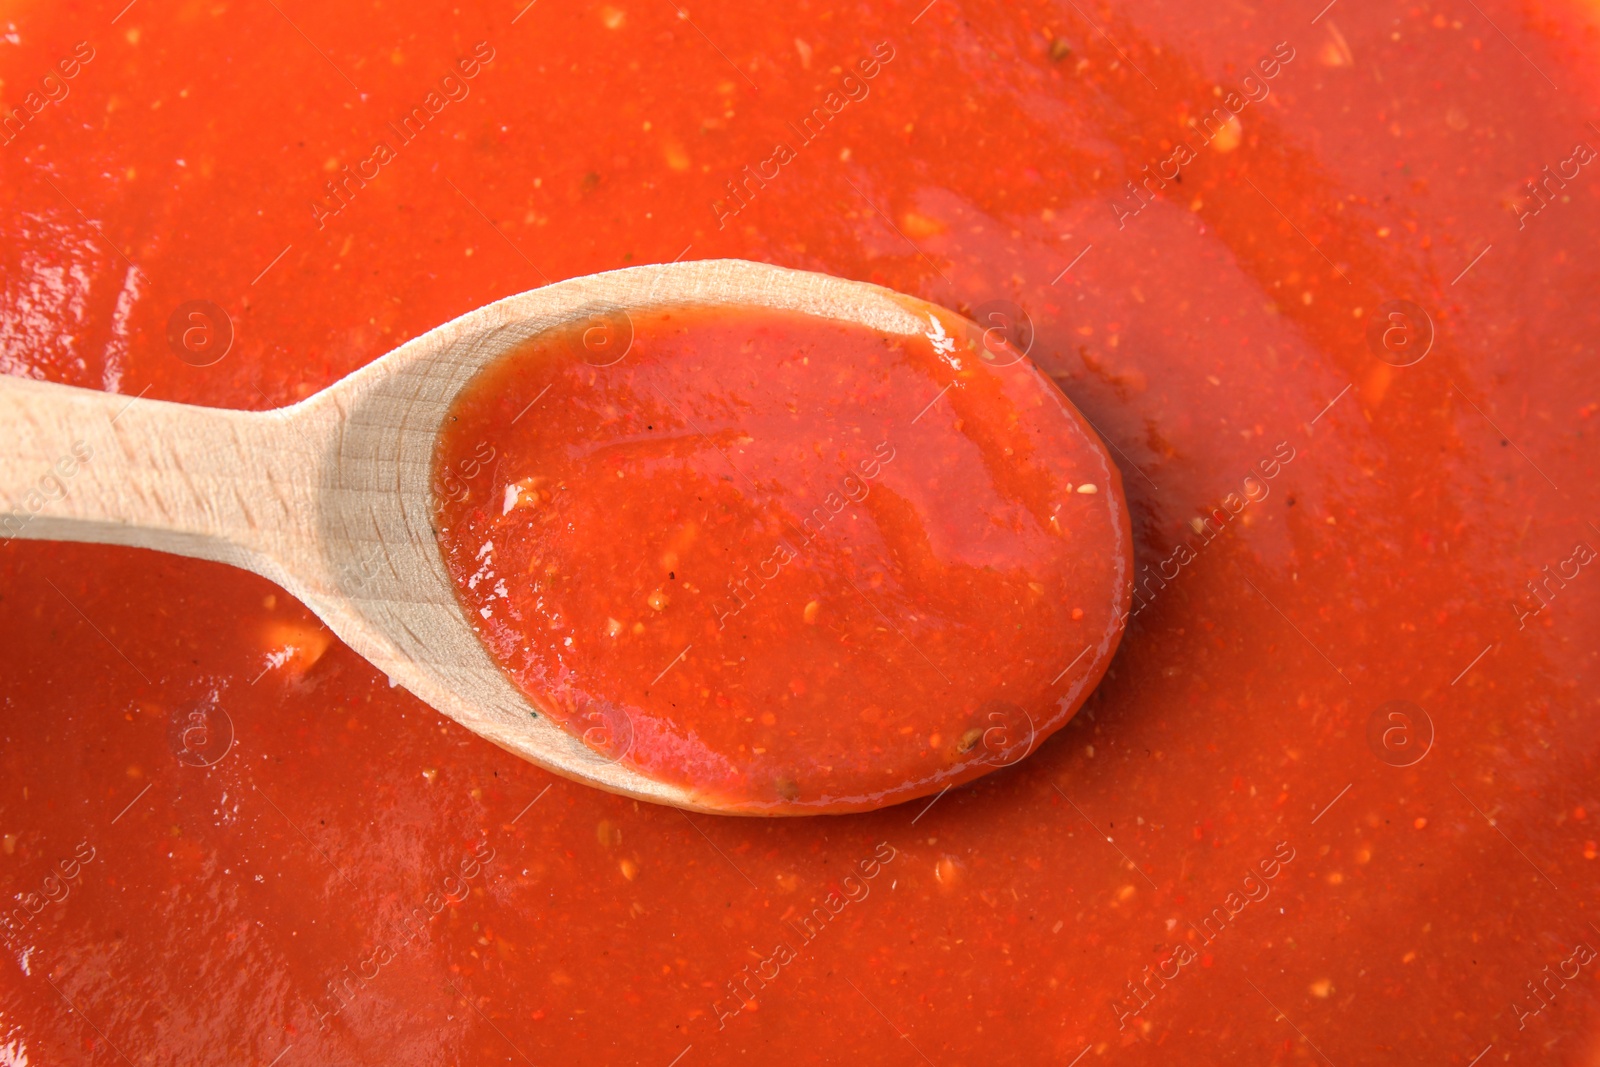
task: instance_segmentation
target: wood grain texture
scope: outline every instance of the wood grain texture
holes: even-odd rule
[[[227,563],[265,576],[305,603],[348,645],[403,687],[479,735],[552,771],[609,791],[699,811],[737,813],[725,806],[606,760],[560,728],[528,701],[493,662],[462,613],[433,530],[431,484],[435,438],[454,397],[485,366],[541,332],[598,314],[684,304],[781,308],[903,335],[925,331],[932,306],[876,286],[743,261],[723,260],[631,268],[561,282],[487,305],[418,337],[297,405],[265,412],[238,412],[124,397],[17,378],[0,378],[0,502],[0,536],[131,545]]]

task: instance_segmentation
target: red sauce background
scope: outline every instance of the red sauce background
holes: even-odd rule
[[[742,256],[878,282],[958,309],[1001,297],[1026,307],[1040,335],[1032,352],[1121,453],[1141,566],[1196,552],[1135,618],[1109,675],[1081,714],[1023,764],[919,805],[839,820],[722,820],[644,806],[557,780],[472,736],[395,689],[267,583],[227,568],[128,550],[14,541],[0,549],[0,879],[8,903],[0,984],[0,1050],[33,1063],[670,1062],[1143,1063],[1597,1063],[1593,961],[1534,1015],[1529,983],[1595,945],[1600,578],[1585,566],[1537,614],[1525,583],[1596,545],[1598,176],[1589,164],[1519,230],[1520,187],[1596,133],[1597,10],[1588,2],[1204,7],[1169,3],[706,6],[634,5],[152,4],[22,6],[7,17],[0,66],[8,109],[86,40],[94,56],[0,148],[0,370],[136,395],[255,409],[293,402],[447,318],[547,280],[673,257]],[[312,201],[482,40],[495,58],[319,230]],[[1295,52],[1218,151],[1185,126],[1282,41]],[[196,298],[225,307],[238,335],[226,359],[196,369],[168,349],[167,317]],[[1438,334],[1425,361],[1400,369],[1374,358],[1365,327],[1394,298],[1426,307]],[[1421,763],[1391,767],[1366,735],[1373,711],[1396,699],[1425,708],[1436,738]],[[883,41],[894,55],[809,145],[788,130]],[[1282,443],[1296,457],[1209,543],[1191,528]],[[796,154],[722,229],[712,205],[741,168],[774,158],[778,138]],[[1137,216],[1124,186],[1184,137],[1197,157]],[[1127,983],[1169,963],[1178,944],[1195,955],[1126,1028]],[[794,957],[735,1015],[727,984],[782,943]],[[863,887],[807,942],[795,922]],[[222,729],[211,695],[235,734],[220,761],[201,767]],[[1226,924],[1208,940],[1192,931],[1218,906]],[[1248,870],[1271,895],[1243,904]]]
[[[467,621],[508,676],[544,713],[599,752],[737,811],[794,814],[867,810],[948,788],[1024,757],[1079,707],[1108,666],[1129,608],[1129,528],[1118,474],[1103,446],[1055,386],[1014,350],[951,316],[950,332],[931,311],[921,334],[896,335],[795,313],[752,308],[672,307],[549,331],[482,371],[453,402],[437,444],[433,487],[438,540]],[[602,342],[595,359],[583,339]]]

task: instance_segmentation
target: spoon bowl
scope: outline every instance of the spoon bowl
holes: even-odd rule
[[[731,813],[734,809],[675,784],[658,781],[599,753],[540,713],[498,667],[465,617],[434,530],[435,443],[454,399],[482,369],[545,331],[587,321],[592,361],[603,366],[628,342],[628,310],[681,305],[764,307],[866,326],[888,335],[924,332],[931,310],[958,322],[952,313],[869,284],[741,261],[707,261],[632,268],[569,280],[497,301],[431,330],[296,405],[260,413],[214,409],[126,397],[17,378],[0,378],[0,420],[13,431],[0,462],[0,499],[19,501],[0,521],[0,537],[117,543],[217,561],[250,570],[278,584],[314,612],[337,636],[401,687],[481,736],[558,774],[605,790],[697,811]],[[60,457],[73,455],[70,477],[62,477]]]

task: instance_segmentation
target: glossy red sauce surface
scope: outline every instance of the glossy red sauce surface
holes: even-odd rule
[[[291,403],[453,316],[551,279],[678,257],[744,257],[877,282],[958,310],[1006,298],[1033,320],[1033,357],[1113,445],[1130,504],[1140,595],[1114,662],[1084,709],[1027,759],[928,801],[827,819],[717,819],[637,804],[559,780],[470,735],[401,692],[267,582],[225,568],[142,552],[18,541],[0,546],[0,1050],[30,1064],[616,1063],[1253,1064],[1595,1064],[1600,712],[1597,459],[1600,179],[1575,145],[1599,148],[1596,13],[1591,3],[1196,5],[1165,2],[722,7],[606,5],[139,4],[14,4],[0,25],[0,97],[30,114],[0,146],[0,370],[122,393],[251,409]],[[201,368],[168,347],[167,320],[186,301],[211,300],[233,319],[232,350]],[[381,139],[395,155],[332,208],[324,183],[372,158]],[[438,109],[408,142],[387,130],[435,91]],[[725,181],[777,166],[732,215]],[[451,91],[438,85],[482,41],[494,55]],[[1401,299],[1429,316],[1397,331],[1382,305]]]
[[[677,308],[580,323],[543,335],[484,371],[458,397],[439,437],[434,488],[440,541],[467,618],[524,694],[606,757],[750,811],[861,810],[932,792],[1018,760],[1067,719],[1102,674],[1124,625],[1131,574],[1128,521],[1116,467],[1059,390],[996,334],[992,353],[977,330],[929,311],[922,333],[902,337],[794,313],[751,308]]]

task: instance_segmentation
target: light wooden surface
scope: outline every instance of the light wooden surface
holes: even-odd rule
[[[143,547],[232,564],[267,577],[307,605],[350,647],[415,695],[474,732],[548,769],[602,789],[700,811],[724,811],[715,803],[602,758],[535,710],[492,661],[462,613],[432,528],[431,470],[435,436],[455,395],[488,363],[542,331],[600,312],[682,304],[758,306],[793,310],[903,335],[925,331],[932,306],[876,286],[736,260],[639,267],[572,279],[492,303],[420,336],[297,405],[265,412],[228,411],[129,397],[0,376],[0,537],[85,541]]]

